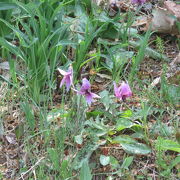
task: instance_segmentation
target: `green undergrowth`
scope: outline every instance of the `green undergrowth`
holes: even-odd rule
[[[156,41],[158,48],[156,50],[149,47],[150,42],[154,32],[150,30],[140,35],[136,29],[131,26],[139,12],[132,12],[122,13],[110,18],[107,12],[98,7],[89,0],[84,1],[72,0],[51,0],[24,1],[11,0],[0,2],[0,58],[9,62],[10,70],[10,79],[1,76],[0,85],[6,82],[6,90],[3,94],[0,104],[1,107],[8,107],[8,111],[3,109],[0,116],[0,133],[4,135],[8,130],[3,127],[5,117],[10,114],[10,109],[14,107],[19,114],[17,123],[13,130],[20,148],[27,157],[19,156],[19,169],[14,175],[13,179],[22,177],[30,179],[59,179],[66,180],[71,179],[90,180],[95,177],[107,179],[153,179],[152,171],[158,179],[178,179],[180,174],[178,166],[180,162],[180,149],[178,108],[180,90],[178,86],[169,83],[165,76],[169,58],[165,56],[163,40],[159,37]],[[67,70],[71,63],[74,71],[74,85],[79,88],[82,77],[87,77],[93,85],[97,87],[98,95],[102,97],[88,107],[84,97],[72,91],[66,92],[65,88],[58,88],[61,77],[57,72],[57,68]],[[141,80],[138,75],[142,63],[147,56],[157,59],[163,66],[160,85],[153,87],[149,86],[154,79],[147,79]],[[118,101],[114,95],[113,88],[113,81],[119,82],[123,80],[128,81],[133,92],[133,96],[125,101]],[[117,149],[118,154],[124,153],[119,157],[111,153],[110,149]],[[97,83],[98,76],[106,80]],[[2,172],[1,177],[5,176]]]

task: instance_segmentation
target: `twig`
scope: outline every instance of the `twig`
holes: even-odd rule
[[[41,157],[34,165],[25,172],[20,174],[22,175],[21,176],[18,180],[24,179],[24,176],[28,174],[29,172],[33,171],[35,167],[39,165],[39,163],[46,157]]]

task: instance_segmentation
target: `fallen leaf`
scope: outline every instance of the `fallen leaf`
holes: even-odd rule
[[[177,26],[177,21],[180,20],[180,5],[175,3],[176,2],[169,1],[165,1],[163,7],[164,8],[157,8],[153,13],[153,17],[151,22],[152,24],[152,30],[163,33],[167,33],[176,35],[180,35],[180,32]]]
[[[164,3],[164,7],[173,15],[179,20],[180,20],[180,4],[176,4],[175,2],[169,1],[165,1]]]
[[[142,26],[147,24],[148,22],[148,18],[146,16],[142,16],[142,17],[137,19],[132,25],[132,27]]]
[[[8,69],[10,69],[9,64],[10,63],[6,61],[1,63],[0,64],[0,69],[10,70]]]
[[[6,135],[6,140],[11,144],[16,144],[16,135],[11,133],[11,134]]]
[[[176,19],[171,16],[170,11],[169,13],[166,9],[160,8],[156,8],[158,9],[155,9],[153,13],[153,17],[151,23],[150,23],[152,26],[152,30],[155,31],[162,33],[165,33],[178,35],[179,33],[176,23]]]

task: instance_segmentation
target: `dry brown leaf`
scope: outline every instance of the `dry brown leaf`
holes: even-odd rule
[[[16,142],[16,138],[15,134],[11,133],[12,134],[9,134],[5,136],[7,141],[11,144],[16,144],[17,140]]]
[[[176,35],[180,35],[180,33],[178,29],[177,24],[176,25],[177,20],[180,20],[180,5],[175,3],[176,2],[169,1],[165,1],[164,4],[164,8],[160,8],[160,7],[156,9],[153,13],[153,17],[151,22],[152,26],[152,30],[162,33],[166,33]]]
[[[171,84],[179,85],[179,78],[178,78],[180,75],[180,70],[179,66],[180,62],[180,52],[175,59],[171,62],[167,72],[166,76],[169,82],[171,82]],[[149,87],[149,88],[153,88],[158,85],[161,81],[161,79],[162,78],[158,77],[157,78],[153,80],[153,81]]]
[[[152,24],[152,30],[155,31],[163,33],[166,33],[178,35],[179,33],[178,29],[176,25],[176,21],[175,18],[171,17],[171,16],[170,12],[165,9],[159,8],[158,8],[153,12],[153,16],[151,24]]]
[[[10,69],[9,64],[9,62],[7,61],[0,63],[0,69],[10,70],[8,69]]]
[[[141,18],[136,20],[132,25],[132,27],[143,26],[147,24],[148,22],[148,17],[144,16],[142,17]]]
[[[177,65],[178,64],[180,64],[180,51],[179,53],[175,59],[171,62],[170,66],[173,67]]]
[[[180,4],[176,4],[175,2],[169,1],[165,1],[164,3],[164,7],[173,15],[179,20],[180,20]]]

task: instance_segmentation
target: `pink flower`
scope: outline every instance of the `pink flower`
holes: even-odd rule
[[[147,1],[145,0],[132,0],[132,3],[135,4],[140,4],[138,5],[145,3]]]
[[[129,83],[122,82],[122,83],[118,88],[115,82],[113,82],[114,86],[114,90],[115,96],[121,100],[123,100],[123,101],[127,99],[125,98],[132,96],[132,92],[128,84]]]
[[[96,94],[91,92],[91,85],[89,81],[85,78],[83,78],[82,83],[82,85],[80,91],[75,91],[78,92],[80,94],[85,96],[86,100],[89,105],[93,102],[93,98],[99,98],[101,97]]]
[[[60,87],[60,89],[63,85],[64,84],[66,83],[66,88],[68,92],[70,88],[73,83],[73,71],[72,66],[70,66],[67,72],[63,70],[59,69],[58,69],[61,74],[63,75],[63,79],[61,80]]]

